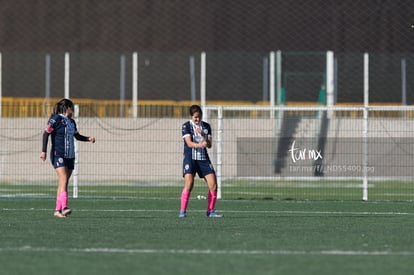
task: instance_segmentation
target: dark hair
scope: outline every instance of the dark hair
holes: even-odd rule
[[[63,114],[67,112],[65,111],[69,108],[73,109],[73,102],[70,100],[65,98],[63,99],[62,99],[54,105],[52,115],[61,114]]]
[[[189,109],[189,113],[192,117],[194,114],[194,113],[198,112],[201,116],[202,114],[202,110],[200,106],[198,105],[192,105]]]

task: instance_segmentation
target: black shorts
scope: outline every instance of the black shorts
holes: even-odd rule
[[[183,162],[183,178],[185,174],[190,174],[194,175],[197,173],[200,178],[204,178],[207,175],[211,174],[215,174],[215,171],[213,166],[210,161],[211,160],[197,160],[189,159],[185,158]]]
[[[64,158],[56,156],[53,156],[51,159],[52,164],[55,169],[57,168],[64,167],[65,167],[70,170],[74,170],[75,163],[75,159],[73,158],[67,159],[69,158]]]

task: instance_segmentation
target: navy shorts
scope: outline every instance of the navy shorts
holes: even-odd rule
[[[185,158],[183,162],[183,178],[185,174],[190,174],[194,175],[197,173],[200,178],[204,178],[207,175],[211,174],[215,174],[215,171],[213,166],[210,161],[211,160],[197,160],[189,159]]]
[[[51,157],[51,161],[54,168],[57,169],[55,168],[65,167],[70,170],[74,170],[75,159],[73,158],[67,159],[69,158],[64,158],[56,156],[52,156],[54,157]]]

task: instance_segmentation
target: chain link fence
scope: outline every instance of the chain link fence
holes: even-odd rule
[[[79,158],[80,196],[104,197],[176,197],[182,185],[180,172],[181,142],[179,131],[182,120],[186,115],[184,106],[203,100],[201,92],[204,88],[214,132],[223,134],[214,144],[222,144],[224,162],[222,164],[223,198],[263,198],[292,199],[361,199],[360,166],[348,165],[348,163],[325,163],[315,177],[313,168],[294,167],[276,170],[283,159],[275,158],[274,148],[287,149],[278,131],[282,118],[259,106],[268,105],[275,99],[281,105],[324,105],[327,80],[327,51],[334,53],[334,117],[323,128],[317,110],[286,112],[285,121],[291,130],[299,130],[290,134],[307,144],[309,137],[296,136],[302,133],[314,139],[325,128],[326,146],[332,146],[337,140],[352,144],[357,137],[359,144],[326,156],[333,161],[342,158],[348,161],[361,158],[360,150],[347,155],[346,149],[360,146],[361,120],[365,113],[355,107],[355,110],[342,110],[341,105],[363,105],[366,79],[369,85],[369,104],[411,105],[414,100],[414,2],[402,0],[284,1],[284,0],[266,1],[181,0],[182,1],[142,0],[142,1],[51,0],[25,1],[0,0],[1,114],[0,123],[1,196],[52,196],[55,193],[55,177],[50,166],[39,162],[41,132],[49,114],[47,103],[66,96],[81,105],[80,133],[97,136],[98,142],[91,146],[82,143]],[[412,108],[401,105],[401,110],[370,110],[372,143],[396,153],[386,162],[387,156],[371,151],[370,160],[376,164],[377,170],[387,174],[376,174],[367,187],[371,189],[370,199],[412,200],[412,173],[403,161],[410,157]],[[236,103],[238,106],[224,112],[222,129],[218,129],[219,107]],[[272,91],[278,86],[284,92],[280,102],[274,98]],[[352,169],[346,173],[358,176],[356,178],[338,177],[339,169]],[[139,106],[138,117],[132,117],[135,92]],[[210,152],[216,161],[218,148]],[[369,64],[363,63],[366,52],[369,56]],[[250,105],[253,110],[243,111],[243,106]],[[206,53],[206,63],[203,64],[201,56]],[[281,53],[275,62],[273,53]],[[335,179],[325,177],[329,171]],[[207,70],[204,80],[201,71]]]
[[[63,97],[65,93],[65,66],[69,65],[70,75],[68,82],[71,98],[126,100],[132,98],[133,53],[138,53],[138,98],[144,100],[200,100],[200,53],[205,52],[207,56],[206,73],[207,100],[230,101],[268,102],[270,98],[270,52],[280,50],[282,54],[283,81],[286,86],[286,100],[300,102],[314,102],[324,81],[326,51],[333,51],[336,57],[337,93],[336,102],[341,103],[360,103],[362,96],[362,55],[366,52],[370,54],[370,83],[375,93],[371,93],[372,102],[412,103],[412,81],[414,45],[412,41],[414,23],[411,11],[414,7],[414,3],[402,0],[390,1],[308,1],[302,0],[288,1],[247,1],[241,2],[194,0],[172,1],[160,0],[126,1],[94,1],[70,0],[59,1],[41,0],[23,4],[19,1],[1,0],[0,51],[2,55],[2,97]],[[405,99],[401,98],[402,85],[408,91]],[[65,52],[70,54],[70,63],[65,65]],[[405,84],[401,79],[403,72],[407,76]]]

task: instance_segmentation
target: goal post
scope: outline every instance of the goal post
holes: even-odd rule
[[[400,114],[407,113],[413,114],[414,106],[370,106],[349,107],[332,106],[312,106],[306,107],[284,106],[271,107],[247,106],[233,106],[207,107],[211,111],[217,111],[218,115],[216,124],[218,135],[216,141],[217,167],[221,198],[231,198],[238,192],[250,193],[247,190],[256,188],[257,193],[262,185],[268,197],[274,197],[288,190],[296,190],[296,195],[303,190],[305,196],[330,196],[335,197],[350,196],[351,189],[360,194],[359,199],[367,201],[369,188],[375,188],[373,198],[392,195],[385,193],[388,187],[380,187],[414,180],[414,174],[406,167],[414,165],[414,161],[402,155],[401,150],[407,150],[411,146],[410,137],[414,137],[414,133],[408,129],[413,122]],[[281,131],[275,138],[277,119],[268,117],[269,113],[284,113],[287,121],[294,114],[301,116],[290,136],[286,137]],[[271,167],[274,163],[272,158],[275,153],[282,154],[281,168],[278,173]],[[331,111],[332,117],[322,126],[318,123],[319,116],[309,114],[327,113]],[[322,145],[313,141],[322,134],[325,141]],[[387,158],[395,160],[392,165],[384,165],[383,160]],[[243,191],[234,190],[237,184]],[[278,151],[272,150],[273,146],[278,146]],[[318,167],[315,167],[315,160],[319,160]]]

